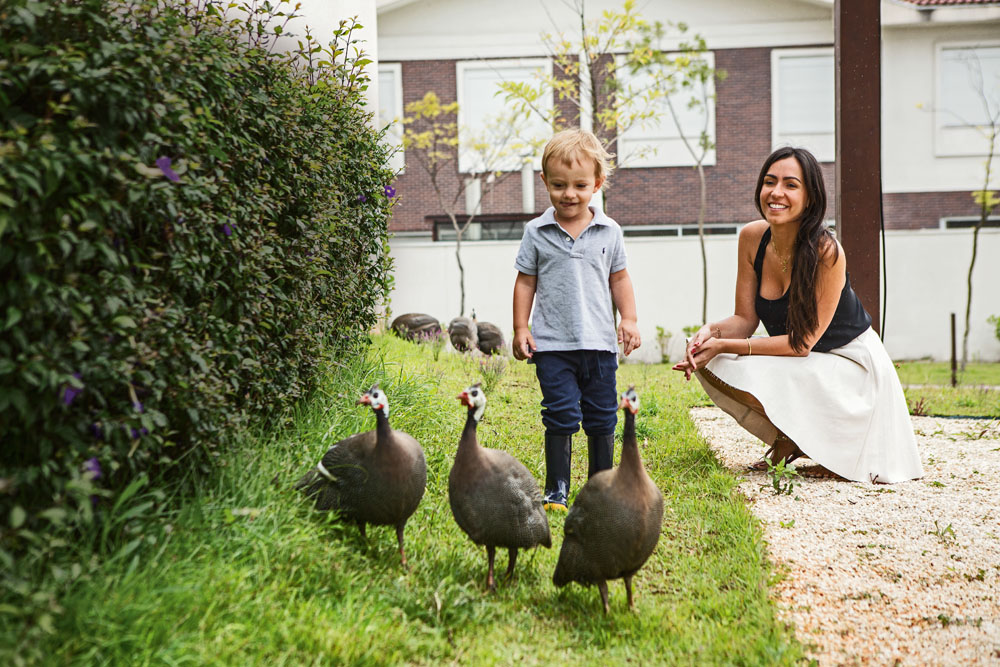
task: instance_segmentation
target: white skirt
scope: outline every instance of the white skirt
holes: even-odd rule
[[[717,389],[700,372],[696,374],[712,400],[751,433],[770,445],[779,430],[794,442],[810,459],[846,479],[874,483],[894,483],[922,477],[923,471],[905,398],[893,364],[877,334],[871,328],[847,344],[825,353],[813,352],[804,357],[717,355],[705,368],[724,382],[755,397],[766,411],[763,415]]]

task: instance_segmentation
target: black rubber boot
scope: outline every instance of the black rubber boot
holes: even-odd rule
[[[598,472],[612,468],[613,464],[614,440],[614,433],[605,435],[588,435],[588,479]]]
[[[561,435],[545,434],[545,449],[546,475],[544,500],[546,509],[553,509],[563,511],[567,510],[570,481],[571,449],[572,435]]]

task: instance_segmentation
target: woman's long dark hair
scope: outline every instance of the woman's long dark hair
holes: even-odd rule
[[[755,205],[761,216],[766,218],[760,200],[763,184],[770,167],[777,161],[794,156],[801,168],[807,201],[800,219],[800,225],[795,243],[795,256],[789,291],[789,301],[786,328],[792,348],[798,352],[805,348],[805,337],[816,329],[818,323],[816,295],[816,281],[820,250],[832,242],[836,259],[838,252],[834,237],[824,223],[827,201],[825,187],[821,168],[815,157],[806,149],[791,147],[783,147],[774,151],[765,161],[759,175],[755,191]]]

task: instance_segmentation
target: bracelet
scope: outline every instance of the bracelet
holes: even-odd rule
[[[748,344],[748,355],[746,356],[752,356],[752,348],[750,340],[749,336],[748,338],[747,336],[746,340]]]

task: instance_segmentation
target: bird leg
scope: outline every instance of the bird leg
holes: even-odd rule
[[[408,570],[409,568],[406,558],[404,548],[404,528],[405,524],[398,524],[396,528],[398,547],[401,558],[402,567]]]
[[[494,591],[496,587],[494,577],[494,570],[495,550],[495,546],[487,546],[488,564],[487,588],[490,592]]]
[[[512,576],[516,563],[518,552],[518,548],[510,548],[509,551],[509,559],[508,566],[507,570],[505,574],[505,579],[511,580]]]
[[[607,584],[605,580],[598,580],[597,585],[601,596],[605,614],[609,614],[610,610],[608,598],[608,589]]]
[[[632,610],[633,608],[633,595],[631,582],[632,576],[627,574],[624,579],[627,595],[627,600],[629,609]]]

